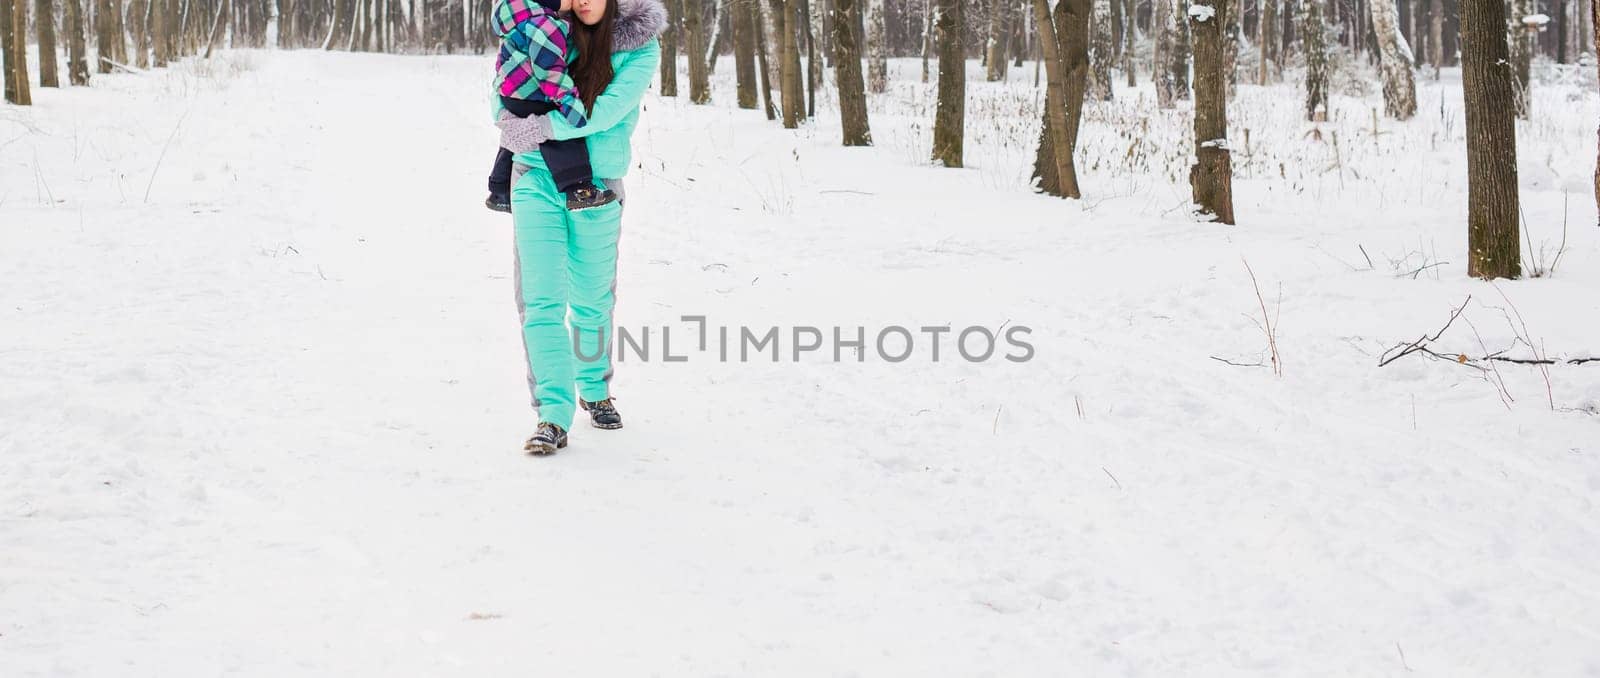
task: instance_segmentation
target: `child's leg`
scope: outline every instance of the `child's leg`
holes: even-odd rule
[[[510,191],[510,184],[514,154],[502,147],[498,151],[488,182],[488,189],[490,193],[499,196],[508,196]]]
[[[560,192],[567,193],[578,187],[593,184],[594,178],[585,140],[581,138],[576,139],[547,141],[539,146],[541,154],[551,172],[555,185]]]

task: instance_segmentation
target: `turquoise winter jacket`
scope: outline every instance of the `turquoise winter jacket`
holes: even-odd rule
[[[575,127],[559,116],[548,116],[556,139],[586,138],[593,172],[597,178],[622,178],[631,164],[631,135],[637,125],[642,98],[654,79],[661,57],[658,36],[666,21],[666,11],[660,0],[610,0],[617,3],[617,15],[614,23],[612,63],[615,74],[612,81],[596,100],[592,111],[584,111],[589,121],[584,127]],[[516,155],[515,161],[536,170],[548,170],[540,153],[536,151]],[[492,97],[495,120],[502,108],[497,93]]]

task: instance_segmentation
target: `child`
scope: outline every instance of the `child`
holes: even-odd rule
[[[497,61],[496,89],[506,110],[514,116],[525,117],[558,111],[574,126],[582,127],[587,122],[573,81],[568,73],[569,57],[574,56],[568,45],[569,23],[554,13],[571,9],[571,0],[496,0],[493,20],[501,43]],[[570,211],[602,206],[617,200],[614,191],[596,188],[584,138],[567,140],[551,140],[540,145],[540,152],[559,190],[567,195],[567,206]],[[488,184],[490,195],[485,204],[492,210],[510,212],[510,184],[513,154],[502,147],[498,152]]]

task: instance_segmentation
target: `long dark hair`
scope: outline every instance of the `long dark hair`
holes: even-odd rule
[[[615,74],[611,59],[618,0],[607,0],[605,10],[599,22],[591,26],[578,21],[575,16],[571,22],[571,35],[578,52],[578,59],[570,66],[570,73],[586,109],[592,114],[596,99],[610,84]]]

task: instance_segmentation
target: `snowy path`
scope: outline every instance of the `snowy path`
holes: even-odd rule
[[[624,226],[618,320],[631,329],[672,325],[678,362],[623,363],[615,384],[628,429],[575,431],[571,449],[545,460],[517,453],[530,428],[511,291],[508,220],[476,206],[494,138],[483,122],[481,60],[310,53],[227,53],[214,69],[99,78],[94,89],[42,93],[35,111],[0,110],[0,653],[3,676],[347,675],[1287,675],[1600,676],[1600,418],[1600,367],[1553,370],[1549,396],[1537,371],[1504,370],[1512,407],[1469,370],[1419,360],[1374,367],[1383,347],[1436,329],[1466,295],[1502,306],[1494,287],[1462,280],[1459,183],[1425,199],[1377,203],[1318,184],[1297,193],[1268,180],[1242,183],[1239,228],[1190,224],[1173,189],[1132,179],[1086,209],[996,185],[1025,170],[1026,146],[974,145],[972,170],[931,169],[911,158],[904,117],[876,117],[879,149],[834,149],[833,123],[788,133],[751,112],[649,99]],[[800,361],[724,363],[689,348],[683,315],[706,315],[712,326],[817,326],[1030,325],[1037,356],[1029,363],[942,361],[834,363],[827,348]],[[1582,194],[1560,276],[1500,285],[1552,353],[1598,349],[1600,238]],[[1285,378],[1209,359],[1258,360],[1257,300],[1239,258],[1248,257],[1271,304],[1280,285]],[[1416,280],[1341,265],[1425,242],[1454,263]],[[1560,187],[1578,165],[1551,152],[1552,183],[1524,194],[1531,222],[1560,215]],[[1496,311],[1475,306],[1470,317],[1491,347],[1511,336]],[[1531,143],[1580,148],[1556,128]]]

